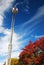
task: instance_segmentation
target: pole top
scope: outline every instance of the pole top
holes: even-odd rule
[[[12,9],[12,13],[14,14],[18,13],[18,8],[14,7]]]

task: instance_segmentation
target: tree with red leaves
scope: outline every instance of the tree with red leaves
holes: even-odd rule
[[[36,40],[33,44],[31,40],[30,43],[26,46],[25,47],[24,49],[23,47],[22,53],[21,51],[19,58],[20,56],[19,62],[21,62],[21,65],[43,65],[44,63],[44,37],[40,38],[42,39]]]

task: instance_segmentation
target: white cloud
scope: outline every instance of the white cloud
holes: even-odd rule
[[[12,3],[14,0],[1,0],[0,3],[0,14],[2,14],[2,12],[3,12],[10,7],[11,7]]]
[[[3,65],[2,61],[1,63],[0,61],[0,65]]]
[[[2,33],[6,35],[3,37],[1,37],[0,44],[0,55],[1,57],[5,56],[9,56],[8,55],[8,46],[10,42],[10,37],[11,33],[10,29],[1,28],[5,30],[3,31],[2,29]],[[15,33],[15,32],[14,31],[13,36],[12,49],[12,56],[10,57],[15,57],[15,58],[19,56],[21,49],[20,51],[21,44],[25,41],[27,40],[22,41],[18,41],[19,39],[23,37],[24,36],[21,36]],[[7,58],[7,57],[6,58],[5,60],[4,58],[4,62]],[[16,52],[16,50],[17,50],[17,51]]]
[[[5,61],[6,60],[1,60],[0,63],[0,65],[3,65]]]
[[[12,2],[15,0],[1,0],[0,3],[0,26],[4,25],[2,24],[3,22],[4,15],[4,11],[9,10],[7,9],[12,7]]]
[[[2,22],[3,18],[0,14],[0,26],[2,26]]]
[[[20,51],[15,51],[17,52],[13,52],[11,57],[14,58],[19,58]]]
[[[3,24],[3,20],[5,16],[4,13],[5,11],[12,7],[12,2],[15,0],[1,0],[0,3],[0,33],[6,34],[5,35],[4,37],[0,37],[0,57],[3,57],[4,54],[6,57],[7,53],[6,53],[8,50],[8,46],[10,39],[9,41],[10,37],[10,30],[9,29],[5,29],[3,26],[2,28]],[[0,65],[2,65],[4,61],[5,60],[1,61],[3,59],[0,59]],[[15,34],[15,33],[14,32],[14,34]]]
[[[8,45],[10,42],[10,37],[11,33],[9,29],[5,29],[3,32],[4,35],[5,33],[5,36],[3,37],[1,37],[0,44],[2,46],[1,51],[3,53],[8,51]],[[19,44],[18,40],[20,37],[16,35],[18,34],[14,33],[13,34],[13,44],[12,42],[13,46],[15,45],[15,50],[19,48]],[[14,47],[12,48],[14,49]],[[1,54],[1,53],[0,52],[0,54]]]
[[[1,37],[0,44],[0,56],[3,56],[1,57],[6,56],[8,55],[8,46],[10,42],[10,33],[11,33],[9,29],[5,29],[3,32],[4,35],[5,33],[5,36],[3,37]],[[21,39],[20,38],[19,34],[18,37],[16,33],[13,33],[13,41],[12,46],[13,44],[12,48],[14,49],[11,50],[13,51],[17,50],[19,50],[19,49],[21,45],[21,43],[17,41],[19,40],[17,39]],[[20,52],[18,51],[16,52],[13,53],[13,52],[12,53],[12,57],[18,57],[18,56]]]

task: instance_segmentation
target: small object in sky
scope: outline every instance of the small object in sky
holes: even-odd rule
[[[12,11],[14,14],[18,13],[18,8],[14,7],[12,10]]]

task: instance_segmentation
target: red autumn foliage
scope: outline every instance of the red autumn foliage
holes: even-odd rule
[[[19,58],[20,57],[19,61],[22,62],[21,65],[34,65],[32,64],[36,65],[40,65],[44,64],[44,37],[40,38],[42,39],[36,40],[33,44],[31,40],[30,43],[26,46],[24,46],[26,47],[22,49],[22,53],[21,51]]]

